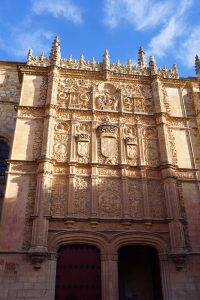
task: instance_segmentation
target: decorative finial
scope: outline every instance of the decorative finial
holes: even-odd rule
[[[103,55],[103,68],[104,70],[109,69],[110,69],[110,59],[108,50],[106,49]]]
[[[56,36],[53,42],[50,55],[50,62],[54,65],[59,65],[61,56],[60,51],[60,42],[58,36]]]
[[[149,66],[151,73],[151,75],[155,75],[157,72],[157,68],[154,56],[150,56]]]
[[[138,65],[141,69],[142,68],[146,67],[146,61],[144,49],[141,47],[140,46],[138,53]]]
[[[84,61],[84,57],[82,53],[80,56],[80,63],[83,63]]]
[[[200,59],[198,55],[196,55],[195,60],[195,69],[196,73],[198,76],[199,78],[200,76]]]
[[[174,73],[176,76],[176,78],[180,78],[179,77],[178,69],[176,64],[173,64],[173,69]]]
[[[31,62],[33,58],[33,54],[32,49],[29,49],[28,51],[27,58],[27,62],[30,63]]]

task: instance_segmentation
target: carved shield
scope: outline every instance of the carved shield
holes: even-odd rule
[[[101,152],[103,156],[110,158],[110,157],[114,157],[116,155],[117,143],[116,139],[117,138],[108,136],[105,136],[101,137]]]
[[[78,147],[77,152],[78,150],[78,155],[84,157],[88,156],[89,152],[89,142],[87,141],[78,141]]]
[[[127,154],[128,158],[132,159],[136,159],[137,157],[137,145],[131,144],[129,145],[128,143],[127,148]]]

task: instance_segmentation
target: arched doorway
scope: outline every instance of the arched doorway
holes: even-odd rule
[[[78,244],[72,244],[70,245],[66,245],[61,247],[58,252],[57,268],[56,275],[56,279],[55,300],[101,300],[101,268],[100,253],[99,249],[95,247],[90,245]]]
[[[163,300],[162,293],[160,273],[159,263],[157,251],[153,248],[148,246],[132,245],[120,247],[118,254],[118,265],[119,287],[119,300]]]

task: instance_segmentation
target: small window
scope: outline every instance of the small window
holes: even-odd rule
[[[7,143],[3,140],[0,140],[0,212],[1,214],[2,205],[5,191],[6,181],[6,172],[7,164],[6,160],[8,159],[9,153],[9,147]]]

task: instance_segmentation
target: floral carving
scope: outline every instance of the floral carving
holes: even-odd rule
[[[108,216],[113,217],[111,216],[116,216],[120,217],[121,215],[121,208],[122,210],[121,203],[121,190],[120,183],[119,179],[104,179],[100,178],[102,179],[98,179],[98,212],[99,216]]]
[[[150,212],[152,217],[155,218],[163,218],[164,216],[164,211],[163,202],[164,196],[163,187],[160,181],[158,180],[149,180],[148,185],[148,196],[150,204]]]
[[[91,200],[91,192],[90,187],[91,185],[90,180],[89,178],[81,177],[77,177],[75,178],[74,189],[74,214],[80,216],[87,216],[90,214]]]
[[[54,216],[65,216],[66,212],[67,198],[67,190],[66,177],[60,176],[54,176],[53,181],[52,191],[51,204],[51,215]]]
[[[131,217],[135,218],[139,217],[140,219],[143,215],[143,201],[142,186],[142,182],[136,179],[129,179],[128,182],[128,194],[129,212]]]
[[[48,85],[48,78],[47,76],[43,76],[42,78],[42,82],[40,86],[39,99],[39,104],[43,106],[46,102],[47,93]]]
[[[169,145],[172,163],[176,165],[177,165],[178,161],[177,157],[177,153],[175,143],[175,138],[173,134],[173,130],[170,128],[168,129],[169,139]]]

